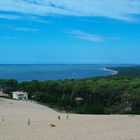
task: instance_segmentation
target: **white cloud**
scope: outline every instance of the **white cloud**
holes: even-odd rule
[[[70,33],[76,37],[80,38],[80,39],[94,42],[103,42],[104,38],[103,37],[99,35],[91,34],[81,31],[77,30],[73,30],[68,33]]]
[[[19,39],[19,38],[12,36],[0,36],[0,39],[7,40],[15,40]]]
[[[30,15],[22,14],[23,13],[16,15],[18,14],[11,14],[5,13],[7,14],[0,14],[0,19],[4,19],[13,20],[28,20],[41,23],[51,23],[45,20],[42,20],[40,16],[31,15],[29,14]]]
[[[118,40],[118,38],[116,37],[106,37],[101,35],[93,34],[92,34],[78,30],[72,30],[67,33],[69,33],[73,35],[75,36],[73,37],[76,37],[80,39],[89,41],[94,42],[103,42],[107,40]]]
[[[126,20],[131,21],[135,19],[133,16],[134,15],[139,15],[140,13],[140,0],[0,0],[0,10],[3,11],[8,11],[24,13],[28,14],[43,15],[55,15],[60,14],[58,15],[83,16],[93,16],[106,17],[115,19]]]
[[[14,30],[21,31],[29,31],[36,32],[40,30],[37,29],[29,28],[17,27],[15,28],[14,29]]]
[[[6,19],[15,20],[23,18],[22,17],[17,15],[5,14],[0,14],[0,18],[2,19]]]
[[[45,23],[49,24],[50,22],[42,19],[40,16],[28,15],[30,16],[26,16],[26,20],[27,18],[28,20],[37,22],[41,23]]]

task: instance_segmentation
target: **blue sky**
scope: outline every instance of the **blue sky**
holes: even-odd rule
[[[140,0],[68,0],[0,0],[0,63],[3,64],[33,64],[48,64],[52,63],[59,64],[69,63],[76,64],[85,64],[106,63],[108,64],[113,63],[117,64],[121,63],[126,64],[140,64]]]

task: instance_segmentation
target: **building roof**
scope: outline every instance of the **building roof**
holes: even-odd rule
[[[19,95],[23,94],[21,95],[26,94],[28,93],[21,91],[20,91],[16,91],[11,93]]]

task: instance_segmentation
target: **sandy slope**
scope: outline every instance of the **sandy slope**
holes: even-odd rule
[[[0,140],[140,140],[140,116],[130,116],[124,115],[126,116],[118,115],[103,116],[95,115],[97,116],[87,115],[77,115],[73,114],[69,115],[69,119],[66,121],[66,114],[61,114],[61,120],[58,120],[57,117],[59,113],[47,107],[33,103],[29,102],[17,101],[2,99],[0,97]],[[31,117],[31,125],[28,127],[27,122],[28,117]],[[50,122],[56,125],[55,129],[50,127]],[[4,121],[1,119],[4,118]]]

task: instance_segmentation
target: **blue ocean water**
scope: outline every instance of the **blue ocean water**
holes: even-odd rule
[[[21,82],[21,81],[40,80],[40,81],[49,80],[68,79],[77,79],[93,77],[100,76],[104,76],[111,75],[112,73],[111,71],[107,71],[102,68],[108,67],[105,65],[83,65],[85,64],[79,65],[64,65],[56,64],[58,65],[52,64],[45,64],[43,65],[0,65],[0,79],[16,79],[16,80]]]

